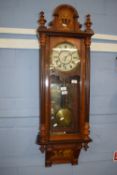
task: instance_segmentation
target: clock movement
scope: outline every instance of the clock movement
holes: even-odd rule
[[[79,15],[76,9],[70,5],[66,4],[62,4],[55,8],[52,21],[47,26],[45,25],[46,21],[44,15],[44,11],[40,12],[39,22],[39,26],[37,30],[39,40],[40,48],[40,122],[38,138],[38,143],[40,147],[41,152],[45,152],[45,166],[50,166],[57,163],[70,163],[74,165],[78,163],[78,158],[81,150],[83,147],[87,151],[88,144],[91,140],[90,136],[89,113],[90,87],[90,52],[91,36],[93,35],[93,31],[91,28],[92,22],[91,24],[90,15],[86,16],[85,26],[83,30],[81,25],[78,20]]]

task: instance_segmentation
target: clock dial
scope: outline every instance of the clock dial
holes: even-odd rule
[[[80,59],[78,51],[76,47],[75,45],[74,47],[74,45],[70,43],[65,42],[60,44],[58,44],[54,49],[53,47],[51,58],[53,67],[58,70],[60,71],[64,71],[64,72],[73,70],[75,67],[76,69],[76,67],[80,61]]]

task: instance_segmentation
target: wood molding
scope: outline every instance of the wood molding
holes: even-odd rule
[[[26,28],[28,29],[24,28],[12,28],[4,27],[0,27],[0,34],[11,34],[26,35],[36,35],[36,29],[30,29]],[[91,38],[95,39],[104,40],[108,40],[117,41],[117,35],[103,34],[96,34]]]
[[[111,35],[99,34],[95,34],[93,37],[93,39],[100,40],[105,40],[106,42],[92,42],[91,47],[91,51],[98,52],[117,52],[117,43],[112,43],[116,41],[117,41],[117,35]],[[26,39],[12,38],[6,37],[8,38],[0,38],[0,48],[5,48],[16,49],[39,49],[39,45],[38,40],[34,39]],[[22,35],[36,35],[36,29],[32,29],[16,28],[8,28],[0,27],[0,34],[7,34],[11,35],[12,34],[17,35],[15,34]],[[111,44],[110,42],[111,40]]]
[[[111,43],[99,43],[93,42],[91,45],[91,51],[100,52],[117,52],[117,44]]]
[[[4,48],[17,49],[15,48],[20,49],[39,49],[39,45],[37,40],[33,39],[15,39],[4,38],[0,39],[0,48]]]
[[[36,29],[32,29],[20,28],[10,28],[4,27],[0,27],[0,34],[12,34],[25,35],[36,35]]]
[[[35,39],[15,39],[4,38],[0,39],[0,48],[4,48],[9,49],[7,48],[14,49],[39,49],[39,44],[37,40]],[[91,51],[98,52],[117,52],[117,44],[111,43],[99,43],[93,42],[91,45]]]

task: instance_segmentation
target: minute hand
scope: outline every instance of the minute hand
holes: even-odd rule
[[[66,61],[69,55],[70,57],[71,55],[69,52],[65,57],[64,55],[64,59],[65,63]]]

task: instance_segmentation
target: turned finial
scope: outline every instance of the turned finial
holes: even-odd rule
[[[87,15],[86,16],[85,29],[86,32],[93,32],[91,28],[92,24],[91,19],[89,14]]]
[[[46,22],[45,15],[44,17],[44,12],[42,10],[40,13],[40,17],[38,21],[39,25],[39,28],[46,28],[45,24]]]

